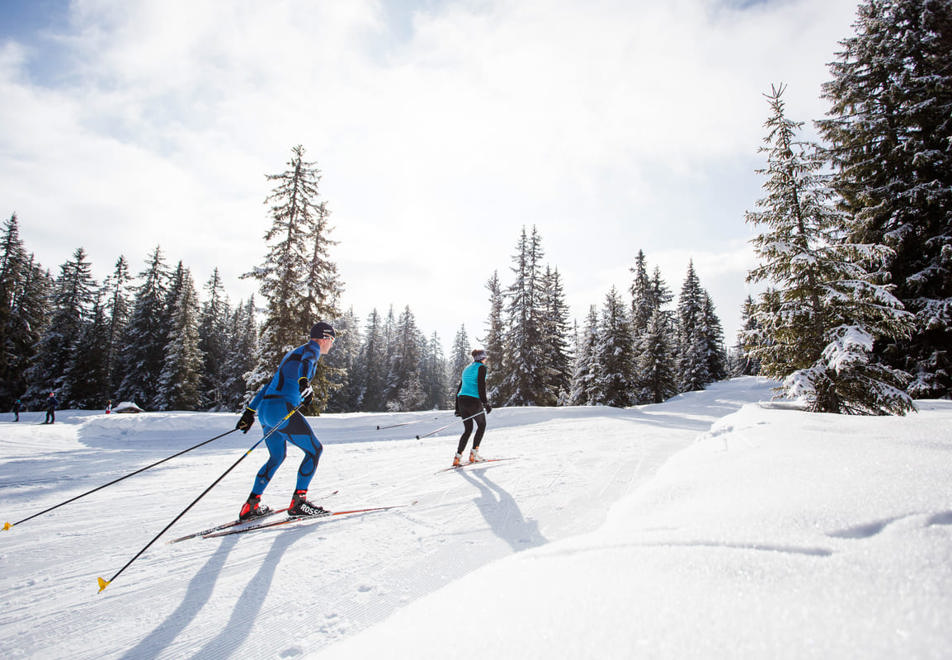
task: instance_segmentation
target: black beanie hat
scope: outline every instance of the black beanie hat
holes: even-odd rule
[[[315,324],[312,328],[309,337],[319,339],[332,337],[336,337],[336,333],[333,327],[329,324],[322,321]]]

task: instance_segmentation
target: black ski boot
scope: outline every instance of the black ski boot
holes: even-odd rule
[[[321,507],[307,501],[306,496],[307,490],[296,490],[293,496],[287,512],[289,517],[322,516],[327,516],[330,512]]]
[[[244,521],[256,518],[269,514],[271,510],[268,506],[259,504],[261,495],[251,494],[240,510],[239,520]]]

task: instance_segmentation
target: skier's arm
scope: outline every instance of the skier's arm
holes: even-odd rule
[[[477,382],[479,397],[483,404],[488,405],[485,382],[487,370],[485,365],[480,365],[477,372]]]

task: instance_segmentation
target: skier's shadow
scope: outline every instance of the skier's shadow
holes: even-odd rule
[[[155,629],[135,646],[122,656],[124,660],[134,660],[146,657],[155,657],[168,647],[187,626],[193,621],[209,600],[214,588],[215,583],[234,545],[234,540],[229,538],[212,556],[191,580],[179,606]]]
[[[495,534],[506,542],[517,552],[544,544],[548,540],[540,533],[537,520],[527,520],[511,495],[505,490],[486,476],[487,470],[478,468],[458,471],[462,476],[479,490],[480,494],[474,501],[478,509]]]

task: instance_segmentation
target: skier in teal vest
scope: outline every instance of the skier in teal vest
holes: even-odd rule
[[[478,452],[486,427],[486,416],[491,412],[492,408],[487,399],[485,382],[487,370],[484,363],[488,356],[483,349],[474,349],[471,354],[474,361],[463,369],[457,392],[455,414],[464,418],[464,431],[460,438],[452,466],[460,466],[463,452],[465,449],[475,422],[477,427],[469,457],[469,463],[485,461]]]
[[[240,509],[239,520],[248,520],[271,512],[269,507],[260,505],[261,495],[285,458],[288,441],[300,448],[305,455],[299,468],[295,491],[287,512],[291,517],[327,515],[328,511],[306,500],[307,489],[316,470],[322,451],[322,446],[304,416],[296,408],[308,405],[314,396],[310,384],[321,356],[327,354],[333,345],[336,334],[331,324],[320,322],[313,326],[309,341],[287,353],[270,382],[259,390],[247,407],[235,427],[247,434],[258,414],[265,434],[269,434],[265,442],[269,451],[269,458],[257,473],[250,496]]]

